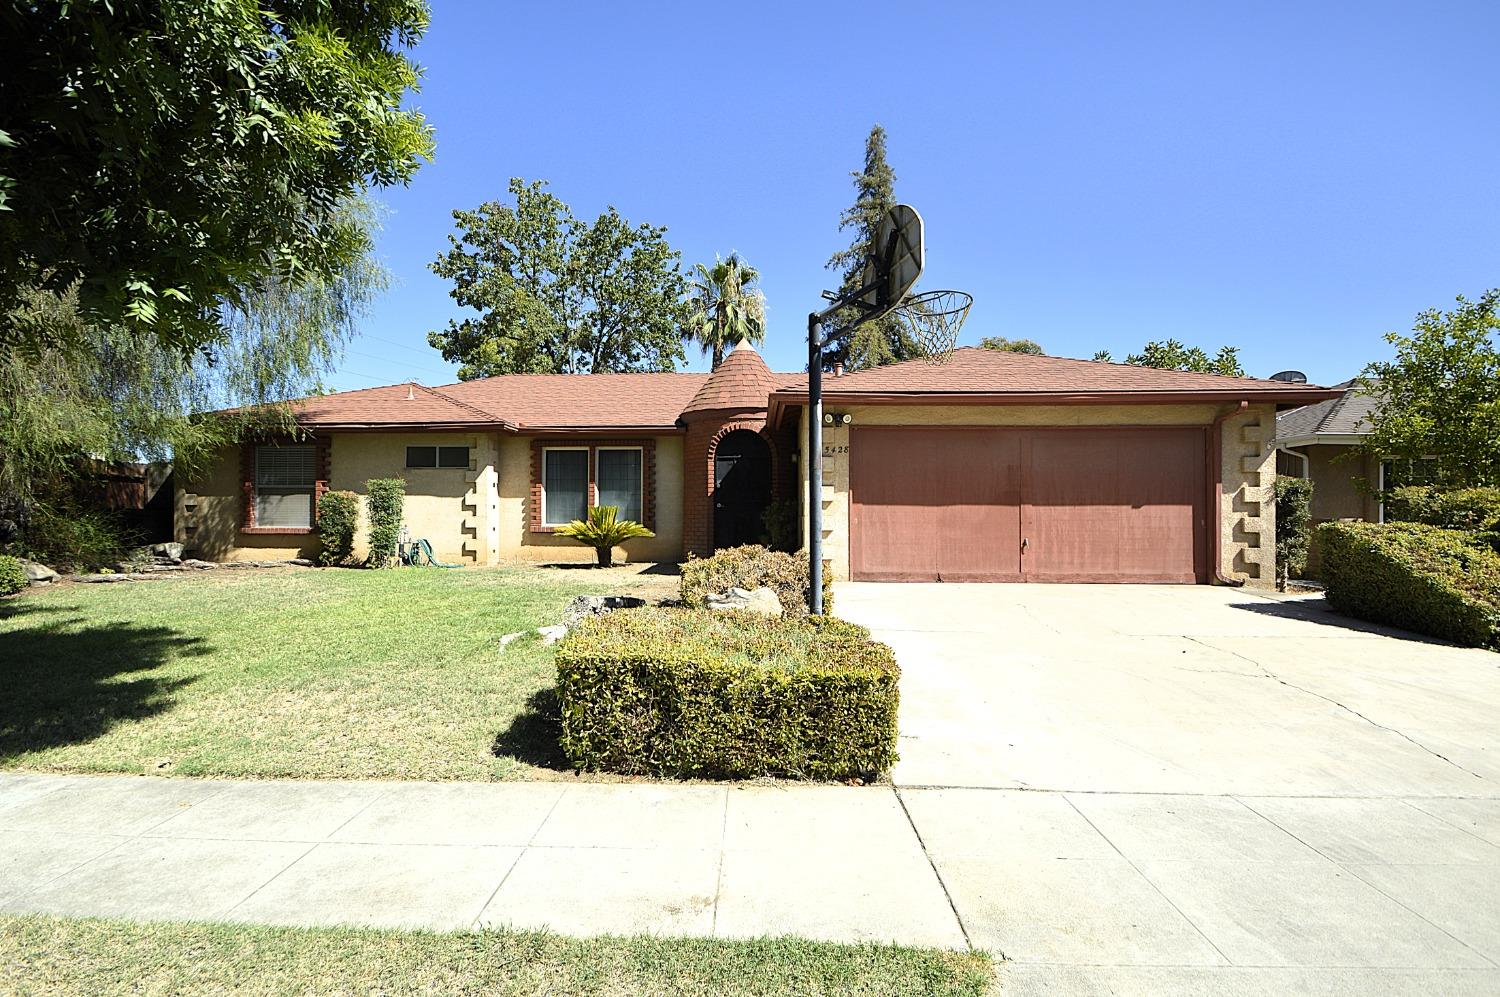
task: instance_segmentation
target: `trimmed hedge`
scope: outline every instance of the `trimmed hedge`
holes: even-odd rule
[[[1334,609],[1370,621],[1385,623],[1466,645],[1500,648],[1500,555],[1479,544],[1474,534],[1413,523],[1381,524],[1343,522],[1321,525],[1318,535],[1327,600]]]
[[[19,559],[6,555],[0,555],[0,596],[10,595],[29,587],[29,581],[24,567]]]
[[[399,478],[371,479],[366,481],[366,505],[369,528],[369,551],[366,563],[369,567],[383,568],[391,565],[395,557],[402,517],[405,481]]]
[[[693,608],[705,608],[708,594],[723,593],[733,586],[750,590],[767,586],[776,593],[786,616],[799,617],[808,615],[809,595],[808,560],[806,552],[790,553],[774,551],[755,544],[719,550],[707,558],[690,557],[681,567],[679,596],[684,605]],[[825,568],[823,575],[823,611],[825,615],[832,613],[833,599],[831,572]]]
[[[334,565],[346,563],[352,555],[358,517],[358,497],[352,491],[331,491],[324,494],[318,502],[318,525],[321,547],[319,559],[323,565]]]
[[[1393,489],[1385,497],[1387,520],[1419,523],[1452,529],[1490,531],[1500,530],[1500,488],[1482,487],[1458,489],[1446,489],[1430,486],[1410,486]]]
[[[746,613],[672,609],[638,609],[604,615],[579,627],[559,645],[556,662],[562,721],[561,748],[576,768],[672,777],[749,778],[764,776],[836,780],[872,777],[889,769],[896,759],[899,668],[889,647],[872,640],[865,628],[829,617],[781,619]]]

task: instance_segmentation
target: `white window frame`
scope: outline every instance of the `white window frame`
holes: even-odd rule
[[[590,452],[592,448],[588,446],[548,446],[542,448],[541,466],[539,470],[541,497],[541,520],[544,527],[550,529],[567,525],[571,520],[554,521],[549,514],[549,504],[547,494],[547,453],[554,451],[571,451],[584,452],[586,459],[585,486],[585,514],[587,508],[595,504],[595,490],[592,458]]]
[[[645,520],[645,476],[646,464],[644,455],[645,447],[637,445],[601,445],[594,448],[596,453],[607,450],[614,451],[633,451],[638,453],[640,458],[638,463],[639,473],[638,490],[641,521]],[[593,472],[590,477],[590,489],[597,505],[598,498],[597,475],[597,457],[590,462]]]

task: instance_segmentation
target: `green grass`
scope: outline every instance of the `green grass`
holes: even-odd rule
[[[149,997],[187,994],[264,995],[303,994],[525,997],[743,997],[781,995],[876,995],[883,997],[976,997],[991,991],[993,976],[989,958],[980,954],[872,945],[848,946],[789,939],[736,942],[639,937],[579,940],[543,933],[507,931],[443,934],[343,929],[305,929],[0,916],[0,992],[19,994],[127,994]]]
[[[585,592],[670,594],[675,578],[641,575],[638,566],[601,572],[526,567],[460,571],[299,569],[225,571],[137,583],[68,585],[29,592],[0,605],[0,766],[21,769],[276,778],[521,779],[552,776],[563,768],[551,708],[552,650],[526,639],[500,651],[496,640],[505,633],[556,622],[571,596]]]

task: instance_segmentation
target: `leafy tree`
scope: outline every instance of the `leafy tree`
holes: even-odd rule
[[[450,248],[430,266],[435,273],[454,282],[450,294],[460,305],[480,311],[479,317],[449,321],[446,330],[429,333],[429,342],[447,361],[460,363],[459,378],[467,379],[512,373],[580,373],[672,370],[684,357],[680,331],[688,324],[687,283],[678,266],[679,256],[664,239],[666,229],[645,224],[633,227],[611,206],[591,224],[574,219],[569,207],[546,189],[546,182],[513,178],[508,186],[516,207],[491,200],[473,211],[453,212],[462,236],[449,236]]]
[[[886,130],[877,123],[867,137],[863,169],[852,173],[857,196],[854,204],[841,214],[839,230],[854,229],[854,239],[849,248],[833,254],[825,267],[842,273],[839,294],[851,294],[863,286],[863,273],[881,222],[896,202],[894,194],[895,175],[886,158]],[[921,356],[921,351],[900,320],[892,314],[858,327],[850,334],[829,343],[824,352],[825,367],[840,363],[850,369],[868,368]],[[835,314],[829,323],[832,328],[846,327],[854,321],[858,311],[850,307]]]
[[[429,14],[426,0],[154,0],[72,3],[44,0],[0,6],[0,33],[8,54],[0,68],[0,105],[11,109],[0,137],[0,312],[37,309],[36,292],[71,302],[86,326],[149,335],[160,345],[183,353],[220,339],[223,304],[249,314],[266,288],[333,282],[358,258],[363,237],[339,205],[368,187],[405,183],[434,149],[431,128],[402,99],[419,84],[419,69],[405,54],[426,30]],[[53,348],[68,329],[34,323],[0,327],[0,344]]]
[[[1431,468],[1438,483],[1448,487],[1500,486],[1500,354],[1495,333],[1500,327],[1500,289],[1490,289],[1473,302],[1460,295],[1453,311],[1429,309],[1418,314],[1411,335],[1389,333],[1385,339],[1397,349],[1393,361],[1369,363],[1358,382],[1361,390],[1381,399],[1369,417],[1370,427],[1363,450],[1382,458]]]
[[[716,369],[722,362],[726,352],[742,339],[759,345],[765,338],[765,300],[762,291],[752,287],[759,279],[758,271],[747,265],[734,253],[726,259],[718,259],[712,268],[697,263],[691,283],[690,320],[684,331],[684,338],[712,354],[712,367]]]
[[[979,345],[983,348],[1004,352],[1012,352],[1031,355],[1046,356],[1045,352],[1041,346],[1033,340],[1026,338],[1010,339],[1005,337],[995,336],[982,338]]]
[[[1274,483],[1276,532],[1277,588],[1284,591],[1291,575],[1300,575],[1306,570],[1313,524],[1311,509],[1311,499],[1314,487],[1311,479],[1279,476]]]
[[[1124,363],[1162,369],[1214,374],[1225,376],[1244,377],[1245,373],[1239,361],[1237,347],[1223,346],[1212,358],[1200,347],[1188,347],[1176,339],[1148,342],[1141,353],[1128,355]],[[1110,352],[1101,350],[1091,358],[1096,361],[1114,362]]]
[[[75,495],[84,456],[110,460],[172,460],[182,474],[192,476],[219,447],[251,431],[296,432],[292,406],[284,400],[317,392],[337,361],[358,320],[388,284],[388,274],[374,260],[369,236],[334,279],[307,279],[297,285],[271,282],[223,310],[212,349],[189,354],[163,344],[153,332],[134,325],[94,325],[83,316],[77,283],[59,292],[30,288],[0,320],[27,333],[0,347],[0,518],[24,533],[32,519],[54,524],[81,513]],[[358,204],[341,207],[352,232],[375,225],[366,208]],[[37,550],[46,542],[33,531],[27,545]],[[219,410],[213,418],[199,414]]]

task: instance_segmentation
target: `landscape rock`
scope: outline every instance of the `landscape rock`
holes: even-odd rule
[[[505,634],[499,640],[499,645],[502,649],[521,637],[525,636],[533,631],[521,631]]]
[[[555,644],[566,636],[568,632],[568,628],[563,625],[559,624],[537,628],[535,632],[541,637],[543,644],[548,645]]]
[[[154,556],[164,558],[170,562],[175,563],[182,560],[184,553],[184,545],[176,542],[156,543],[150,547],[150,553]]]
[[[762,587],[752,590],[734,587],[723,594],[709,594],[706,598],[707,608],[711,610],[733,610],[780,617],[783,613],[783,608],[775,592],[768,587]]]
[[[21,562],[27,578],[30,585],[37,586],[49,584],[59,578],[59,574],[48,566],[30,560],[22,560]]]
[[[564,611],[562,625],[570,631],[586,620],[622,609],[637,608],[645,606],[645,600],[637,597],[584,595],[575,597]]]
[[[188,558],[181,563],[186,567],[203,570],[210,570],[219,567],[216,563],[204,561],[198,559]]]

